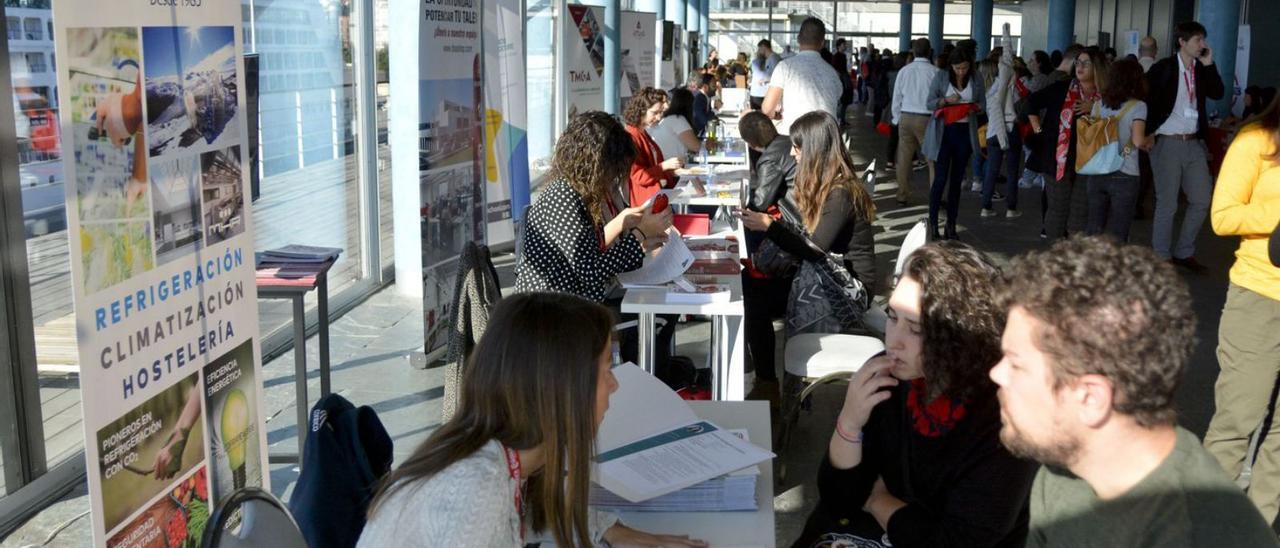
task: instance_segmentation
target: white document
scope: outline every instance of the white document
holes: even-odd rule
[[[698,418],[683,400],[660,381],[632,364],[625,364],[614,369],[620,388],[610,397],[610,406],[597,434],[597,453],[593,466],[593,478],[600,486],[631,502],[643,501],[731,473],[773,458],[773,454],[738,437],[730,431]]]
[[[683,241],[680,233],[673,228],[668,228],[667,233],[668,240],[661,247],[648,253],[641,268],[630,272],[620,273],[617,280],[625,287],[646,286],[656,286],[668,283],[680,276],[694,263],[694,257]]]

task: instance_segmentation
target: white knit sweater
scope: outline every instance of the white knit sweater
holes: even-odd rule
[[[477,452],[451,465],[430,478],[417,481],[399,490],[383,503],[374,518],[367,522],[356,548],[407,547],[441,547],[472,548],[521,547],[526,542],[549,541],[530,532],[521,542],[521,521],[514,504],[514,496],[518,486],[510,475],[502,446],[492,439]],[[618,521],[616,515],[593,511],[589,514],[592,538],[598,546],[603,544],[602,534]]]

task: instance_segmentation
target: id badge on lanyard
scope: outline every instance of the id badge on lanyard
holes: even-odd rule
[[[1183,116],[1187,118],[1194,119],[1198,118],[1197,102],[1196,95],[1196,82],[1194,60],[1191,69],[1183,72],[1183,78],[1186,85],[1189,105],[1184,110]]]

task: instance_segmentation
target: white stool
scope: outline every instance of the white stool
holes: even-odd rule
[[[848,379],[872,357],[884,351],[884,343],[879,339],[867,336],[840,334],[801,334],[787,340],[784,357],[785,381],[783,391],[783,416],[781,421],[778,446],[781,453],[788,451],[792,430],[797,422],[801,407],[817,386],[827,383]],[[794,399],[790,396],[797,393],[796,382],[805,385]],[[786,470],[784,463],[779,472],[779,478],[785,478]]]

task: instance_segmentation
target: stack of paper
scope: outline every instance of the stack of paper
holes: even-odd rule
[[[698,418],[684,401],[660,381],[630,363],[613,369],[620,388],[610,397],[610,405],[597,434],[597,451],[592,472],[593,482],[611,494],[610,500],[600,499],[604,503],[614,502],[642,503],[697,486],[691,493],[651,503],[655,505],[682,504],[708,511],[713,508],[728,510],[753,510],[754,488],[750,489],[750,498],[743,494],[747,481],[754,485],[759,463],[772,459],[773,454],[716,425]],[[736,475],[725,476],[750,468]]]
[[[289,264],[322,263],[337,259],[341,252],[341,248],[322,247],[301,245],[294,244],[258,253],[256,258],[259,265],[270,264]]]
[[[673,228],[669,228],[667,243],[647,254],[641,267],[633,271],[621,273],[617,277],[619,282],[625,287],[657,286],[666,284],[683,274],[694,261],[693,255],[685,245],[679,233]]]
[[[675,283],[668,285],[667,301],[671,303],[683,303],[696,304],[730,302],[731,298],[730,287],[726,284],[685,282],[689,285]]]
[[[592,485],[591,504],[596,508],[616,512],[707,512],[752,511],[758,510],[756,491],[760,471],[758,466],[751,466],[736,472],[641,502],[631,502],[596,485]],[[745,430],[732,430],[731,433],[745,440],[747,436]]]

